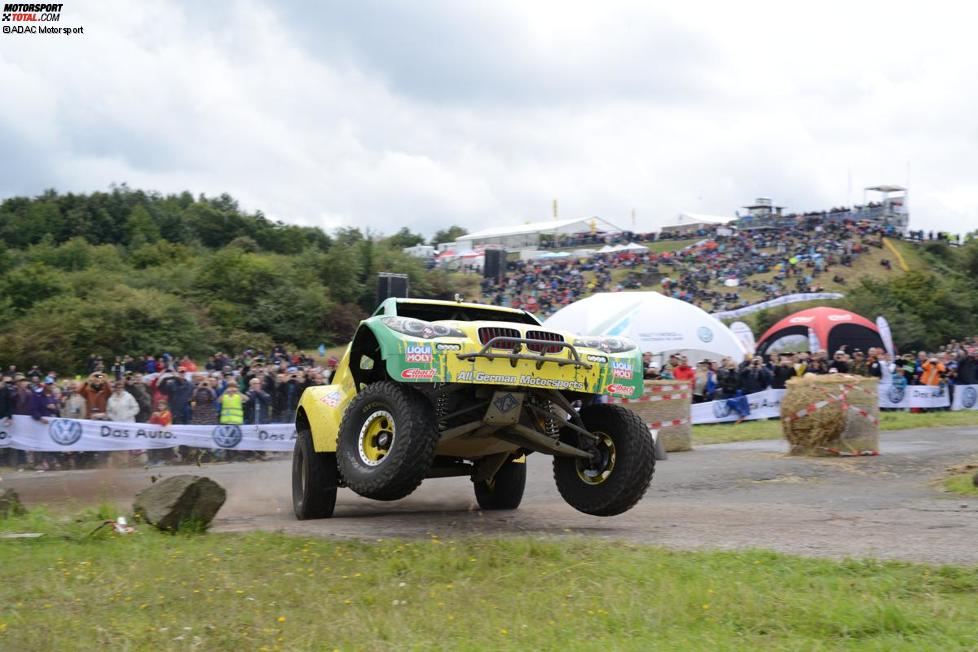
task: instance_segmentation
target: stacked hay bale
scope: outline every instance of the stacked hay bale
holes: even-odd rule
[[[879,451],[878,379],[844,374],[810,375],[789,380],[781,404],[781,418],[783,432],[791,447],[790,454],[817,456],[856,455]]]
[[[690,418],[691,394],[692,389],[688,383],[671,380],[644,380],[645,390],[642,398],[629,401],[627,407],[637,414],[654,429],[658,431],[658,436],[667,452],[692,451],[692,430]]]

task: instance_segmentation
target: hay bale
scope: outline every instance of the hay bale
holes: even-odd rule
[[[628,407],[648,424],[661,422],[666,423],[676,420],[684,420],[683,424],[657,427],[659,439],[667,452],[692,451],[692,427],[690,422],[691,388],[689,384],[673,380],[645,380],[644,396],[652,398],[656,397],[669,396],[670,400],[659,400],[629,403]],[[686,398],[677,398],[678,394],[685,394]]]
[[[788,381],[781,405],[781,419],[783,434],[791,446],[791,454],[816,456],[835,455],[832,450],[855,454],[865,451],[878,451],[879,444],[877,379],[844,374],[808,375]],[[845,402],[851,408],[843,410],[843,397]],[[870,417],[860,414],[857,410],[864,410]],[[819,406],[812,412],[812,406]]]

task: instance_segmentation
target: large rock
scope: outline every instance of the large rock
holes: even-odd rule
[[[143,490],[137,494],[133,505],[134,513],[142,519],[162,530],[205,529],[211,522],[226,499],[226,490],[217,483],[206,477],[187,474],[175,476],[162,480]]]
[[[18,494],[12,489],[6,489],[0,493],[0,519],[4,519],[25,514],[26,510],[20,501]]]

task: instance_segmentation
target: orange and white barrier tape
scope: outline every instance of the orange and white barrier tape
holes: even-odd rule
[[[610,398],[608,402],[614,404],[624,404],[643,403],[663,401],[674,400],[685,400],[691,396],[687,393],[679,393],[675,394],[667,394],[648,396],[643,396],[636,399],[618,398]]]
[[[678,419],[663,421],[652,422],[645,425],[651,430],[657,430],[663,428],[683,425],[690,423],[690,418],[685,418],[683,419]]]

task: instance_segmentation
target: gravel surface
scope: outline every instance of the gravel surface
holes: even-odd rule
[[[291,515],[290,466],[289,460],[151,469],[45,472],[3,471],[0,488],[16,488],[25,504],[51,503],[67,507],[110,499],[128,508],[133,493],[149,483],[149,477],[201,472],[226,487],[230,498],[215,520],[215,531],[277,530],[307,535],[361,539],[514,535],[595,537],[630,541],[682,549],[724,549],[761,548],[802,555],[834,557],[871,557],[942,563],[978,564],[978,499],[942,493],[938,483],[950,466],[978,461],[978,427],[909,430],[882,433],[881,457],[817,459],[787,457],[783,441],[760,441],[702,446],[692,452],[671,454],[669,460],[660,462],[648,493],[636,508],[619,517],[599,518],[578,513],[563,502],[554,487],[549,457],[530,456],[528,485],[521,509],[509,512],[483,512],[477,509],[469,480],[457,478],[429,480],[409,498],[389,503],[364,500],[348,490],[340,491],[335,517],[327,520],[299,522]]]

